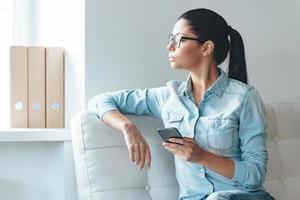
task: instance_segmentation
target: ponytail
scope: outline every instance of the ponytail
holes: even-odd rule
[[[247,84],[248,83],[244,47],[243,41],[241,35],[234,29],[229,26],[228,25],[224,18],[215,12],[204,8],[200,8],[198,9],[190,10],[181,15],[178,19],[183,19],[187,20],[190,26],[192,31],[197,35],[198,41],[201,44],[208,40],[213,41],[214,45],[214,53],[213,55],[217,65],[221,64],[226,58],[228,54],[228,51],[230,51],[229,65],[228,70],[228,74],[229,78],[235,79],[243,82]],[[228,34],[230,37],[230,43],[228,38]]]
[[[237,31],[229,26],[228,27],[228,32],[230,36],[230,53],[229,64],[229,68],[228,72],[229,78],[235,79],[243,82],[247,84],[248,82],[247,71],[245,58],[245,54],[243,41],[241,36],[238,31]]]

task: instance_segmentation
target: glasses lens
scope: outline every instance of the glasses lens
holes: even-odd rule
[[[172,39],[172,34],[169,34],[168,37],[168,43],[171,43]]]
[[[169,34],[169,43],[173,44],[171,45],[177,48],[179,48],[181,37],[180,35],[176,35],[174,36],[171,34]]]
[[[168,41],[170,45],[171,42],[173,46],[174,44],[174,36],[171,34],[169,34],[169,36]]]
[[[175,35],[173,38],[173,45],[177,48],[179,48],[181,40],[181,36],[179,35]]]

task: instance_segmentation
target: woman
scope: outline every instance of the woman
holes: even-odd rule
[[[101,94],[93,98],[89,103],[89,109],[94,110],[103,122],[123,132],[131,160],[142,168],[146,165],[150,167],[151,157],[148,143],[134,124],[122,114],[127,113],[146,114],[161,118],[166,127],[176,127],[184,137],[183,139],[172,139],[168,142],[163,143],[164,147],[175,156],[176,175],[180,188],[180,194],[179,199],[194,199],[219,200],[223,199],[264,200],[274,199],[262,187],[266,171],[267,160],[266,139],[266,119],[264,106],[256,89],[247,84],[247,74],[243,42],[239,33],[228,25],[221,15],[207,9],[196,9],[187,12],[180,16],[174,27],[167,46],[169,54],[169,60],[173,69],[183,69],[190,72],[187,81],[169,81],[166,87],[120,91]],[[230,50],[228,74],[218,67],[225,59]]]

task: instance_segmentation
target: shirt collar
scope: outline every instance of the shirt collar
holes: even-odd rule
[[[222,94],[226,87],[228,83],[228,77],[227,73],[224,72],[224,70],[218,67],[218,72],[219,70],[220,74],[218,78],[207,90],[204,95],[210,94],[211,93],[215,95],[215,96],[219,96]],[[191,76],[190,73],[187,79],[186,84],[185,83],[183,88],[182,86],[182,89],[180,93],[180,95],[186,95],[191,96],[192,94],[191,80]]]

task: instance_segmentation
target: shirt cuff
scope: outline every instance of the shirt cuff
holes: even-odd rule
[[[119,110],[117,108],[113,106],[108,106],[110,107],[107,107],[96,110],[96,114],[99,116],[100,120],[102,120],[104,115],[108,112],[114,110]]]

